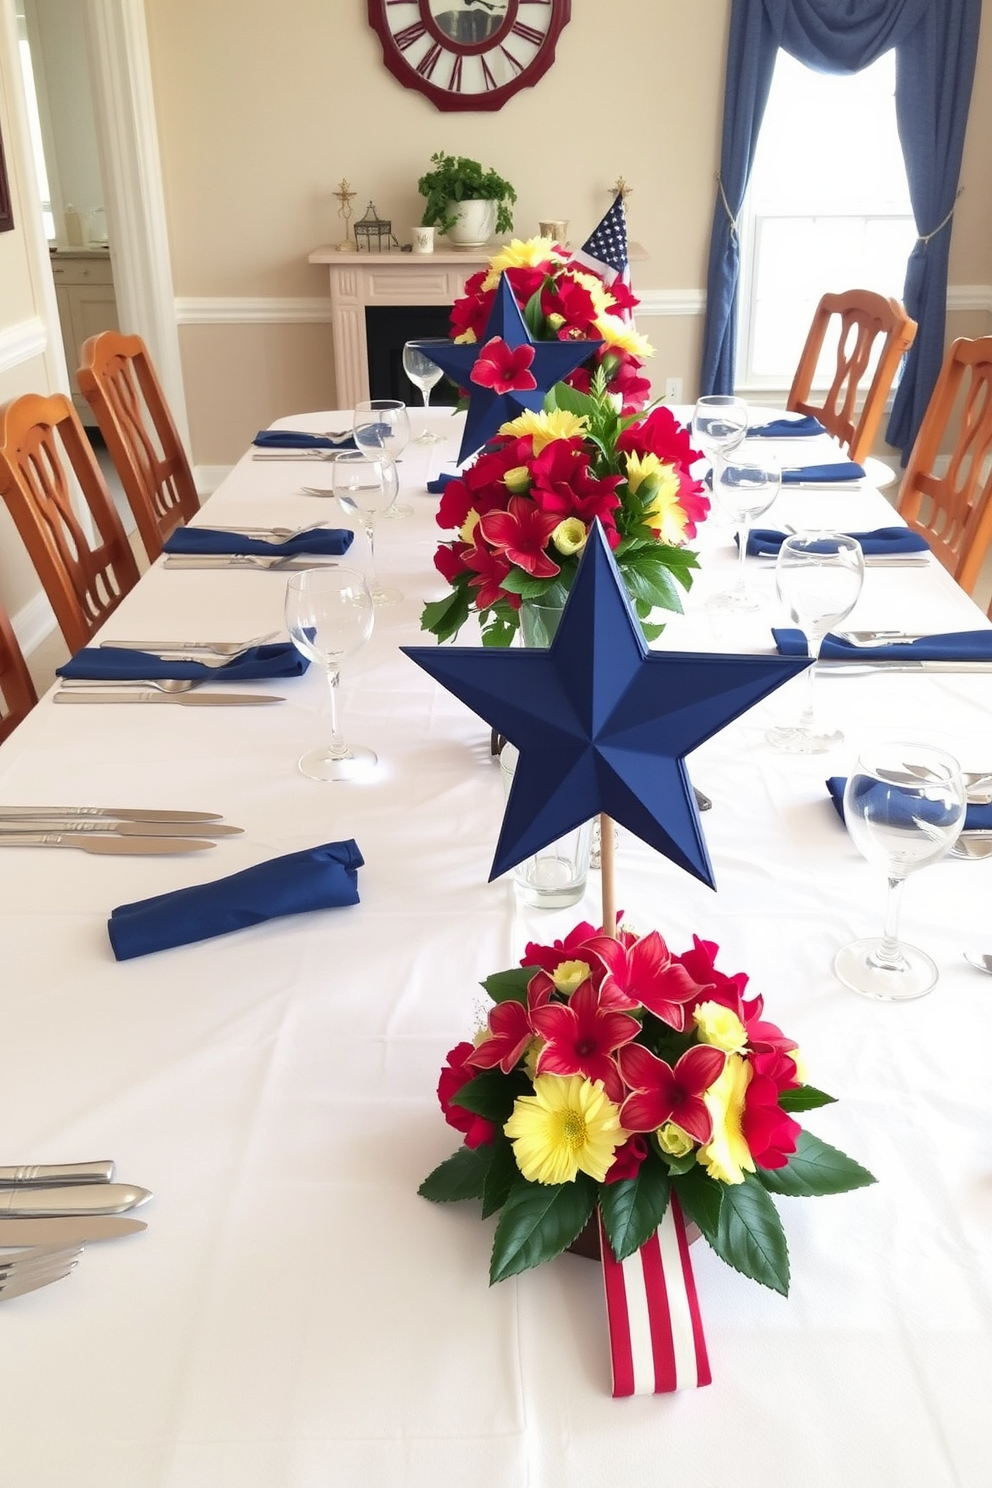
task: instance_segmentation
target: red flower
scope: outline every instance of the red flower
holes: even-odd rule
[[[470,339],[478,340],[484,333],[495,295],[493,289],[482,293],[481,286],[489,270],[481,270],[466,281],[464,295],[458,299],[452,307],[450,319],[452,339],[471,333]]]
[[[465,558],[470,549],[468,544],[460,543],[439,544],[434,556],[434,564],[439,573],[450,583],[454,583],[455,579],[465,572],[466,567]]]
[[[466,1057],[473,1052],[473,1047],[468,1041],[460,1043],[446,1055],[446,1066],[442,1068],[437,1088],[438,1099],[446,1120],[454,1129],[465,1133],[465,1145],[472,1148],[492,1142],[496,1134],[496,1127],[492,1122],[453,1103],[453,1097],[477,1074],[476,1070],[466,1066]]]
[[[530,494],[533,501],[545,512],[556,515],[556,522],[568,517],[577,517],[588,525],[598,516],[613,547],[619,540],[615,529],[614,512],[621,502],[615,488],[623,481],[621,476],[593,477],[589,457],[583,448],[581,438],[552,440],[530,464],[533,483]]]
[[[529,369],[534,359],[534,346],[526,342],[513,349],[501,337],[492,337],[483,347],[470,373],[470,380],[477,385],[491,389],[500,396],[511,391],[533,391],[537,386],[536,380]]]
[[[479,528],[485,540],[512,564],[516,565],[534,578],[549,578],[559,574],[560,568],[544,551],[552,532],[559,524],[561,516],[543,511],[530,500],[522,497],[511,497],[506,512],[492,511],[480,519]]]
[[[532,266],[521,265],[505,269],[504,274],[510,285],[519,306],[523,310],[551,272],[550,260],[543,260],[540,264]]]
[[[606,287],[608,295],[612,297],[614,302],[610,312],[621,317],[634,310],[639,303],[638,299],[627,284],[619,277]]]
[[[614,1061],[610,1056],[620,1047],[631,1042],[640,1030],[639,1021],[625,1014],[602,1006],[599,995],[590,980],[586,980],[573,993],[567,1004],[548,1002],[532,1011],[531,1022],[534,1030],[546,1040],[537,1062],[537,1072],[565,1076],[580,1074],[592,1081],[601,1080],[608,1097],[618,1104],[623,1098],[623,1086]]]
[[[703,1094],[721,1074],[726,1060],[726,1053],[709,1045],[695,1045],[685,1052],[673,1067],[640,1044],[632,1044],[618,1052],[617,1057],[624,1080],[633,1093],[623,1102],[620,1114],[621,1123],[625,1129],[633,1131],[653,1131],[672,1120],[699,1143],[706,1143],[712,1135],[712,1117],[702,1098]]]
[[[556,940],[551,947],[534,942],[528,943],[525,948],[525,953],[520,964],[524,966],[538,966],[550,973],[563,961],[583,959],[582,949],[587,941],[602,933],[587,922],[582,922],[577,926],[562,940]]]
[[[778,1105],[779,1090],[786,1087],[779,1083],[786,1073],[783,1066],[790,1065],[794,1076],[795,1064],[776,1053],[762,1054],[751,1054],[752,1077],[747,1087],[742,1116],[742,1131],[756,1165],[768,1169],[783,1168],[795,1151],[801,1126]]]
[[[541,296],[541,310],[546,319],[554,314],[563,317],[565,324],[556,333],[562,340],[562,331],[568,328],[592,335],[596,313],[589,290],[564,274],[553,287],[545,286]]]
[[[437,524],[444,530],[457,530],[462,527],[473,504],[473,495],[464,479],[458,478],[448,482],[443,490],[436,515]]]
[[[464,551],[464,565],[477,576],[469,580],[469,585],[476,590],[476,604],[480,610],[485,610],[501,599],[508,601],[513,608],[519,608],[520,596],[503,592],[502,583],[510,568],[510,563],[502,553],[493,551],[476,543]]]
[[[606,966],[612,977],[611,987],[605,991],[615,1006],[633,1007],[640,1004],[679,1032],[685,1027],[685,1004],[698,998],[699,986],[682,965],[672,957],[662,937],[654,930],[647,935],[631,941],[629,937],[613,940],[604,936],[589,943],[589,950]]]
[[[477,1045],[465,1058],[465,1063],[482,1070],[500,1066],[504,1074],[509,1074],[519,1061],[534,1036],[529,1009],[513,999],[498,1004],[491,1010],[488,1021],[490,1036]]]
[[[622,452],[632,452],[642,455],[648,453],[654,454],[662,461],[687,468],[702,456],[691,447],[690,431],[679,424],[671,410],[664,406],[659,406],[638,423],[630,426],[617,439],[617,449]]]
[[[641,1164],[648,1154],[648,1143],[641,1134],[632,1134],[624,1144],[615,1151],[613,1164],[608,1171],[604,1180],[605,1183],[612,1183],[635,1178]]]

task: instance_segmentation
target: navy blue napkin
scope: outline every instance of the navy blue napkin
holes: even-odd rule
[[[805,466],[782,471],[782,484],[834,484],[844,482],[853,482],[864,478],[866,473],[864,467],[857,463],[848,461],[837,462]]]
[[[777,438],[807,437],[827,432],[825,426],[813,416],[802,416],[797,418],[777,418],[766,423],[750,427],[747,432],[747,437],[752,438],[758,437]]]
[[[214,682],[242,682],[251,680],[302,676],[310,662],[289,642],[254,647],[222,666],[207,666],[197,661],[170,660],[153,653],[117,647],[86,647],[56,670],[58,676],[111,682],[118,681],[163,679],[198,680]]]
[[[358,904],[357,871],[364,861],[354,840],[331,843],[273,859],[227,877],[127,904],[114,909],[108,922],[108,932],[115,957],[122,961],[156,951],[211,938],[279,917],[310,911]]]
[[[310,448],[327,449],[353,449],[357,448],[351,432],[339,439],[333,439],[329,436],[285,429],[266,429],[258,432],[253,441],[254,446],[262,448],[306,449]]]
[[[250,555],[289,557],[294,555],[339,556],[347,552],[353,542],[354,534],[351,530],[330,528],[311,531],[282,541],[274,542],[201,527],[179,526],[163,545],[165,553],[184,554]]]
[[[820,659],[860,662],[883,661],[992,661],[992,628],[984,630],[939,634],[900,644],[880,644],[874,647],[857,646],[829,634],[824,638],[820,651]],[[808,654],[807,640],[801,629],[773,628],[772,633],[779,653],[788,656]]]
[[[443,473],[435,479],[428,481],[426,488],[430,494],[441,494],[450,481],[461,478],[458,475],[449,473]]]
[[[966,810],[965,821],[963,830],[972,831],[992,831],[992,805],[969,805]],[[831,777],[825,782],[832,801],[842,821],[844,820],[843,798],[848,777]]]
[[[929,545],[924,537],[902,525],[846,534],[857,540],[866,556],[882,556],[915,553],[929,551]],[[747,547],[747,556],[773,556],[777,554],[787,534],[774,529],[757,528],[750,532]]]

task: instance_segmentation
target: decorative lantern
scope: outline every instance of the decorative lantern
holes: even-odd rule
[[[354,232],[357,251],[365,250],[370,252],[390,251],[393,246],[400,246],[392,231],[391,220],[380,219],[377,215],[375,206],[371,200],[363,217],[354,223]]]

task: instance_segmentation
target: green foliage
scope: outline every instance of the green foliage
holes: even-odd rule
[[[455,581],[451,594],[439,600],[426,603],[421,614],[421,628],[434,634],[440,642],[454,638],[469,616],[471,604],[467,582]]]
[[[523,1071],[515,1071],[507,1077],[498,1067],[482,1071],[458,1090],[452,1098],[453,1103],[500,1126],[508,1119],[517,1095],[527,1093],[531,1088],[530,1083]]]
[[[418,181],[418,193],[426,199],[421,225],[435,226],[443,233],[449,233],[456,220],[449,210],[449,203],[470,200],[490,200],[497,203],[496,232],[512,231],[513,219],[509,206],[517,200],[515,189],[491,168],[484,168],[475,160],[437,152],[431,156],[432,170],[425,173]]]
[[[746,1276],[786,1296],[789,1288],[789,1264],[787,1244],[779,1215],[768,1193],[753,1175],[745,1175],[744,1183],[724,1185],[716,1237],[705,1236],[720,1258]]]
[[[493,1157],[493,1148],[486,1145],[472,1150],[463,1146],[433,1170],[420,1186],[417,1193],[433,1202],[444,1203],[483,1197],[487,1176]]]
[[[492,1158],[487,1171],[482,1196],[482,1219],[487,1218],[504,1206],[513,1186],[520,1176],[514,1155],[512,1142],[499,1130],[491,1148]]]
[[[597,1185],[581,1172],[573,1182],[557,1185],[530,1183],[520,1177],[515,1181],[500,1215],[495,1235],[490,1268],[490,1283],[495,1283],[552,1259],[566,1249],[577,1237],[593,1212],[597,1196]]]
[[[483,980],[481,984],[494,1003],[499,1003],[512,1000],[525,1004],[528,984],[539,968],[535,967],[517,967],[506,971],[494,974]]]
[[[817,1108],[830,1103],[835,1103],[835,1098],[809,1085],[805,1085],[797,1089],[780,1092],[778,1103],[781,1109],[791,1113],[804,1111]]]
[[[844,1192],[871,1185],[877,1181],[869,1171],[842,1152],[805,1130],[799,1134],[796,1151],[783,1169],[759,1169],[760,1184],[770,1193],[793,1196],[820,1196]]]
[[[670,1183],[661,1161],[649,1155],[642,1164],[635,1178],[601,1186],[599,1200],[603,1223],[614,1255],[620,1262],[635,1253],[659,1226],[667,1209],[670,1196]]]

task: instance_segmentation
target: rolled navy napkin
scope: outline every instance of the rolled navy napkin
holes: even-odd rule
[[[257,432],[252,444],[258,448],[289,449],[357,449],[353,436],[350,432],[339,438],[333,438],[327,435],[284,429],[268,429]]]
[[[200,662],[164,658],[154,653],[117,647],[86,647],[56,670],[60,677],[111,682],[160,679],[197,680],[216,682],[243,682],[251,680],[302,676],[310,663],[289,641],[255,647],[221,666],[205,665]]]
[[[807,437],[827,433],[826,428],[819,420],[812,416],[801,416],[793,418],[784,417],[775,419],[762,424],[748,427],[747,438],[780,438]]]
[[[969,805],[966,810],[965,821],[963,829],[969,831],[992,831],[992,805]],[[844,820],[843,798],[848,777],[831,777],[825,782],[832,801],[842,821]]]
[[[348,529],[329,528],[309,531],[282,541],[270,541],[203,527],[179,526],[164,543],[163,551],[170,554],[256,555],[263,556],[288,557],[295,555],[340,556],[347,552],[354,540],[354,533]]]
[[[924,537],[903,526],[893,526],[862,532],[854,532],[847,534],[857,540],[866,556],[895,556],[929,551],[929,545]],[[774,529],[757,528],[750,531],[747,547],[748,556],[776,556],[787,534]]]
[[[862,480],[866,473],[864,467],[855,462],[847,461],[811,465],[783,470],[781,482],[785,485],[810,485],[817,484],[832,485]]]
[[[443,473],[435,479],[428,481],[426,488],[430,494],[441,494],[450,481],[461,478],[458,475],[449,473]]]
[[[323,845],[270,860],[224,878],[130,903],[114,909],[108,922],[108,932],[115,958],[123,960],[233,932],[275,918],[316,910],[358,904],[357,871],[364,861],[353,839]]]
[[[829,634],[823,639],[819,659],[854,662],[891,661],[896,662],[919,661],[992,661],[992,628],[984,630],[939,634],[900,644],[881,644],[874,647],[858,646]],[[772,634],[781,655],[808,655],[807,638],[800,629],[773,628]]]

